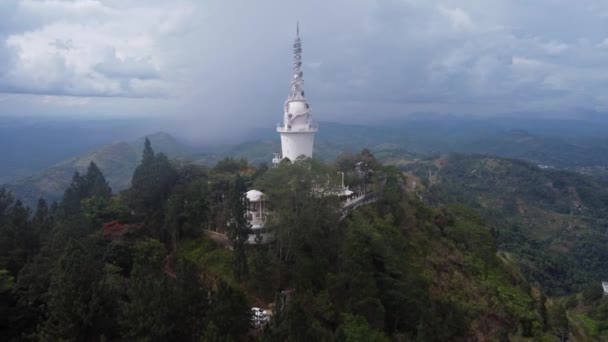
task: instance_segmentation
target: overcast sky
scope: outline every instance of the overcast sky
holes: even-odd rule
[[[608,108],[608,1],[602,0],[376,0],[309,0],[295,1],[275,0],[209,1],[127,0],[0,0],[0,115],[103,117],[162,117],[191,134],[225,134],[227,128],[261,127],[281,120],[283,102],[290,88],[292,48],[296,20],[300,21],[303,48],[305,89],[317,120],[332,121],[354,118],[354,122],[400,117],[417,112],[489,115],[497,113],[569,111],[581,108],[604,110]]]

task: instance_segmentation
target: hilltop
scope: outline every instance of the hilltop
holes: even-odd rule
[[[254,335],[263,340],[334,340],[353,335],[370,342],[394,339],[433,341],[455,341],[542,338],[550,327],[546,322],[543,297],[538,290],[528,284],[512,258],[497,251],[491,231],[477,215],[462,206],[430,207],[407,191],[404,175],[393,168],[380,165],[368,151],[327,164],[310,159],[267,169],[228,159],[211,168],[171,162],[148,145],[133,176],[130,187],[118,195],[112,195],[105,178],[95,164],[88,166],[86,173],[72,181],[56,209],[40,205],[33,218],[23,215],[24,208],[0,191],[0,199],[7,209],[0,212],[0,244],[7,247],[0,251],[0,294],[7,304],[0,325],[5,335],[15,340],[25,335],[42,340],[56,340],[77,336],[81,339],[151,338],[158,340],[241,340]],[[272,213],[267,226],[277,239],[274,244],[250,246],[238,242],[249,233],[247,226],[229,218],[246,217],[243,204],[244,190],[250,187],[263,190]],[[336,195],[319,196],[318,184],[339,184],[338,171],[347,173],[347,179],[368,182],[378,200],[356,210],[342,221]],[[250,306],[272,304],[273,318],[263,330],[252,330]],[[211,228],[227,234],[233,248],[217,245],[202,232]],[[362,160],[372,171],[367,181],[355,167]]]

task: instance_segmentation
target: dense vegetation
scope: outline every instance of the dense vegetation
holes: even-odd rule
[[[601,288],[595,286],[591,286],[579,293],[564,297],[554,301],[553,306],[557,307],[565,313],[568,319],[567,324],[568,331],[572,331],[574,337],[579,337],[580,340],[592,340],[603,341],[608,339],[608,297],[603,296]]]
[[[429,191],[423,195],[427,201],[438,203],[464,203],[480,214],[491,227],[500,249],[511,253],[516,256],[527,278],[538,283],[551,295],[563,295],[581,291],[589,286],[598,286],[608,273],[608,238],[605,233],[605,228],[608,223],[608,185],[599,179],[570,172],[548,169],[543,170],[526,162],[481,155],[455,155],[444,159],[407,165],[405,169],[424,178]],[[432,175],[429,183],[428,172]]]
[[[342,157],[330,165],[308,160],[282,164],[276,168],[249,165],[245,160],[225,159],[212,168],[170,162],[164,154],[154,152],[148,140],[129,189],[114,195],[100,170],[92,163],[84,175],[75,174],[60,203],[49,206],[42,199],[33,213],[6,191],[0,191],[0,330],[4,340],[175,340],[216,341],[258,339],[266,341],[302,341],[319,340],[364,341],[407,340],[429,341],[506,339],[515,337],[543,339],[559,327],[548,320],[542,293],[527,284],[511,256],[497,252],[492,234],[481,219],[463,206],[428,207],[405,191],[406,178],[395,168],[381,166],[369,152]],[[277,238],[273,244],[254,246],[244,244],[249,228],[243,219],[246,202],[244,190],[254,187],[266,192],[272,216],[267,224]],[[341,171],[350,184],[369,185],[378,197],[376,202],[359,209],[342,221],[335,189]],[[250,306],[273,306],[274,317],[262,330],[253,331],[250,319]],[[209,237],[219,236],[228,238],[231,247]]]

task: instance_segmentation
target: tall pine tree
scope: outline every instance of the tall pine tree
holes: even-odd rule
[[[172,281],[162,270],[162,263],[166,253],[164,246],[159,241],[150,239],[138,243],[135,247],[135,262],[128,283],[127,300],[122,306],[122,319],[121,324],[124,330],[124,335],[131,340],[151,340],[156,341],[169,340],[175,329],[175,323],[172,316],[176,303],[174,285]]]
[[[133,175],[132,182],[132,186],[128,193],[128,201],[131,208],[135,210],[136,214],[145,217],[146,225],[151,234],[165,242],[170,239],[170,233],[163,229],[165,205],[177,180],[177,172],[165,155],[161,153],[155,154],[148,139],[146,139],[141,162],[136,169]]]
[[[93,324],[95,315],[100,305],[98,289],[98,284],[101,279],[101,265],[81,242],[74,240],[70,240],[54,271],[48,293],[48,319],[42,327],[40,334],[41,340],[64,340],[68,339],[83,340],[90,336],[94,328]]]
[[[246,195],[246,186],[242,177],[238,173],[231,187],[229,204],[230,206],[230,218],[228,226],[228,235],[233,244],[234,252],[234,273],[237,280],[243,280],[248,274],[246,249],[246,244],[250,231],[250,225],[246,218],[246,210],[248,203]]]
[[[104,199],[109,199],[112,193],[112,189],[99,168],[96,163],[91,161],[89,166],[85,177],[86,191],[85,197],[98,197]]]
[[[106,201],[111,197],[112,190],[101,171],[95,163],[91,162],[87,170],[87,173],[83,176],[78,172],[74,173],[71,184],[64,193],[62,201],[62,205],[64,216],[69,217],[78,215],[82,213],[82,201],[91,198],[98,198],[99,200]]]

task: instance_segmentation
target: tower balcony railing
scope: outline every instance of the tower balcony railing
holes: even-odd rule
[[[252,229],[259,229],[263,228],[266,222],[266,214],[258,211],[259,212],[249,212],[247,215],[247,219],[250,224]]]
[[[295,127],[287,126],[281,123],[277,123],[277,130],[279,133],[284,132],[317,132],[318,130],[318,125],[314,122],[309,122],[307,126],[303,127]]]
[[[282,155],[282,153],[274,153],[274,156],[272,162],[275,165],[279,164],[283,158]]]

